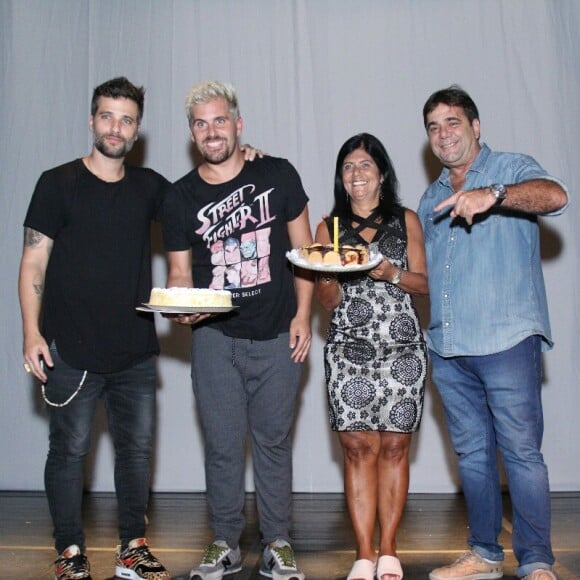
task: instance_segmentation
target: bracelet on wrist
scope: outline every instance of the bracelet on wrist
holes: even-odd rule
[[[389,282],[394,285],[397,285],[401,280],[403,272],[403,270],[400,266],[397,270],[396,274],[393,277]]]

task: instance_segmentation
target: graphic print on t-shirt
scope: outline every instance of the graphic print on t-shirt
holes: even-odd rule
[[[270,214],[269,196],[273,191],[273,187],[261,193],[255,193],[255,186],[250,183],[234,191],[218,202],[213,202],[205,206],[198,212],[197,217],[201,225],[194,233],[201,235],[211,254],[212,272],[212,281],[209,287],[217,290],[255,287],[270,282],[270,236],[271,228],[266,225],[277,218]]]

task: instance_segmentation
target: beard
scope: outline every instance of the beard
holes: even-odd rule
[[[125,157],[131,150],[135,142],[135,139],[129,140],[124,139],[116,148],[111,146],[104,140],[110,135],[104,134],[95,135],[94,144],[95,148],[105,156],[112,159],[120,159]]]
[[[220,164],[222,163],[231,157],[235,149],[235,143],[233,147],[229,146],[227,140],[223,139],[222,140],[226,145],[225,149],[219,150],[214,150],[208,149],[204,146],[206,142],[211,141],[215,141],[215,139],[206,139],[203,143],[201,147],[199,147],[200,153],[206,162],[212,164]]]

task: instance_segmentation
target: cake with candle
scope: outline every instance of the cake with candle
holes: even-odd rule
[[[232,308],[232,295],[230,291],[224,290],[216,290],[205,288],[172,287],[170,288],[155,288],[151,289],[149,304],[151,306],[176,307],[221,307]]]

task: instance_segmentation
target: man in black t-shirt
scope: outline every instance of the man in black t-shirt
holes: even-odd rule
[[[121,76],[94,89],[89,126],[95,137],[90,155],[44,172],[37,183],[24,223],[24,243],[19,282],[24,340],[24,368],[42,382],[50,423],[49,450],[45,468],[45,486],[54,528],[55,545],[57,552],[55,579],[91,579],[81,515],[84,459],[89,451],[91,426],[99,397],[104,400],[115,451],[115,475],[121,544],[116,555],[116,575],[123,578],[171,578],[165,568],[151,553],[144,538],[154,432],[156,383],[155,355],[159,352],[152,315],[136,312],[135,307],[148,299],[151,287],[150,223],[158,218],[167,181],[153,170],[126,166],[123,161],[137,139],[143,110],[144,91]]]
[[[167,286],[202,287],[231,290],[235,307],[231,313],[214,317],[205,314],[181,315],[173,319],[182,324],[194,324],[192,347],[192,380],[204,437],[207,499],[214,536],[199,565],[190,572],[190,580],[217,580],[242,569],[238,542],[245,524],[243,515],[246,436],[250,433],[257,504],[264,551],[260,573],[275,580],[304,580],[304,574],[297,569],[290,541],[290,521],[292,478],[291,430],[302,365],[311,345],[310,314],[313,283],[307,275],[294,277],[285,256],[287,249],[311,243],[306,195],[296,170],[284,159],[267,156],[246,164],[239,150],[238,138],[243,128],[233,87],[213,81],[196,85],[189,94],[187,108],[191,137],[205,161],[173,185],[164,204],[163,231],[169,266]]]

